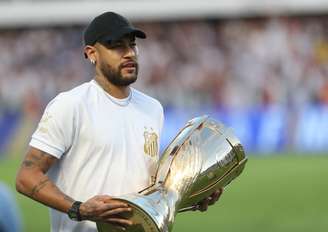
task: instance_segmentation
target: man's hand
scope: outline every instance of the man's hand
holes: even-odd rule
[[[90,220],[96,222],[100,222],[109,223],[122,228],[123,229],[127,226],[133,225],[133,221],[123,218],[119,214],[133,211],[127,204],[118,200],[113,200],[110,196],[106,195],[98,195],[81,204],[80,209],[80,213],[83,220]]]
[[[220,197],[223,192],[223,188],[221,188],[213,193],[208,197],[199,202],[196,206],[195,210],[198,210],[202,212],[207,211],[209,205],[213,205],[214,204],[218,201]]]

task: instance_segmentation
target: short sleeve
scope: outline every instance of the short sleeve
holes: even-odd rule
[[[67,96],[60,94],[48,104],[45,110],[36,130],[33,134],[29,145],[36,148],[48,153],[49,154],[54,156],[59,159],[65,151],[69,149],[72,143],[74,135],[74,119],[75,115],[74,111],[74,104],[72,104],[72,100]]]

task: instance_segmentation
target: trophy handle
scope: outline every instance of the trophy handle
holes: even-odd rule
[[[178,210],[178,213],[186,212],[190,211],[194,211],[199,209],[199,206],[197,205],[193,205],[195,206],[191,206],[183,208]]]
[[[199,209],[200,207],[201,206],[197,204],[192,206],[182,208],[178,210],[178,213],[186,212],[191,211],[195,211]],[[211,201],[211,197],[207,197],[210,198]]]

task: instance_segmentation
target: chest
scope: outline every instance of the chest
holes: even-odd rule
[[[100,105],[98,106],[92,106],[85,109],[80,120],[80,127],[79,136],[89,144],[92,146],[121,153],[134,151],[135,152],[152,157],[157,156],[159,145],[159,118],[150,111],[144,110],[134,106],[126,107]]]

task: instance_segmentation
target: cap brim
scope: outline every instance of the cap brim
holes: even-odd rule
[[[119,30],[115,31],[115,33],[110,34],[112,35],[104,36],[105,37],[101,38],[101,41],[116,41],[120,39],[126,35],[131,34],[138,38],[144,39],[146,38],[146,34],[142,31],[138,29],[131,27],[124,27]]]

